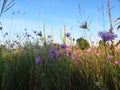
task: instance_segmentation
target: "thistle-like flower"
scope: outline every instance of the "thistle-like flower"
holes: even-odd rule
[[[102,38],[104,42],[105,41],[110,41],[116,38],[117,38],[117,34],[111,33],[112,32],[102,31],[104,32],[100,31],[98,34],[98,36]]]

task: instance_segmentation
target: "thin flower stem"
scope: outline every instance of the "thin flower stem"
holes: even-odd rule
[[[104,41],[104,45],[105,51],[105,57],[107,57],[107,52],[106,43],[105,45],[106,41]]]

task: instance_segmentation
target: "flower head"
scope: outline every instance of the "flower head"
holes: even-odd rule
[[[65,36],[68,37],[70,36],[70,33],[66,33]]]
[[[54,54],[56,49],[54,48],[50,48],[49,52],[50,54]]]
[[[72,46],[71,45],[67,45],[66,47],[66,51],[67,53],[70,52]]]
[[[55,59],[57,57],[56,53],[56,49],[54,48],[50,48],[49,52],[51,59]]]
[[[120,64],[120,60],[116,60],[115,63],[116,64]]]
[[[59,46],[63,49],[65,49],[67,47],[66,44],[62,44]]]
[[[93,52],[92,51],[92,49],[90,48],[86,51],[89,53]]]
[[[42,60],[40,57],[37,57],[35,61],[35,64],[41,64]]]
[[[96,56],[99,57],[100,57],[100,53],[96,53]]]
[[[107,59],[112,59],[114,57],[111,55],[107,55]]]
[[[92,41],[90,42],[92,46],[95,42],[93,41]]]
[[[98,34],[99,38],[100,37],[105,41],[109,41],[114,39],[118,36],[115,34],[110,32],[104,31],[102,32],[101,30]]]

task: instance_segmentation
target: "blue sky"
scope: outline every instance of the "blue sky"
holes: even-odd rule
[[[38,31],[42,31],[43,29],[43,21],[46,25],[46,34],[50,35],[51,33],[51,28],[53,28],[54,36],[54,41],[56,42],[60,42],[60,27],[63,32],[63,28],[65,24],[67,28],[67,32],[70,32],[73,38],[77,38],[76,39],[82,36],[88,39],[89,38],[94,40],[93,34],[96,38],[97,36],[98,31],[104,30],[103,23],[103,16],[101,11],[103,5],[105,12],[105,30],[108,30],[109,28],[109,22],[107,8],[107,0],[79,0],[80,4],[81,12],[79,15],[78,0],[15,0],[15,5],[0,17],[0,21],[2,22],[4,33],[7,32],[9,32],[12,38],[13,36],[13,39],[16,33],[22,33],[26,27],[30,33],[34,30]],[[112,10],[111,9],[112,15],[112,19],[113,21],[118,17],[120,16],[120,12],[118,11],[120,7],[120,1],[116,0],[110,0],[111,2],[111,7],[114,6]],[[88,23],[92,22],[91,23],[88,27],[89,28],[91,33],[83,29],[78,28],[82,22],[87,21]],[[119,34],[119,31],[116,30],[116,27],[114,27],[116,33]],[[12,14],[14,11],[14,15]],[[79,23],[77,22],[78,20],[79,22]],[[72,27],[72,31],[71,29]]]

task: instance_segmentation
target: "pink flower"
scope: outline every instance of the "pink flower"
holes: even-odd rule
[[[92,52],[92,49],[90,47],[87,51],[88,53]]]
[[[93,41],[91,41],[91,45],[92,45],[96,42]]]
[[[96,56],[99,57],[100,55],[100,53],[96,53]]]
[[[108,59],[112,59],[114,57],[112,55],[108,55],[107,58]]]
[[[116,60],[115,63],[116,64],[120,64],[120,60]]]
[[[116,47],[120,48],[120,44]]]
[[[78,64],[78,61],[75,61],[75,64]]]
[[[67,45],[66,50],[67,53],[70,52],[71,49],[71,45]]]

